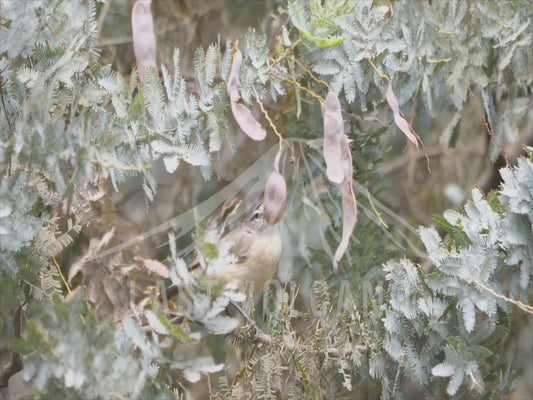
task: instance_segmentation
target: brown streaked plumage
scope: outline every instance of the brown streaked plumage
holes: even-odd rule
[[[216,271],[206,275],[215,279],[223,280],[227,283],[237,283],[244,289],[250,290],[254,297],[261,293],[266,282],[275,277],[280,260],[282,247],[281,236],[278,224],[272,225],[268,224],[264,217],[264,207],[262,202],[255,207],[250,216],[243,224],[223,237],[219,244],[231,242],[230,253],[236,257],[236,262],[218,267]],[[167,297],[171,297],[177,294],[176,286],[172,286],[167,291]],[[191,265],[190,269],[196,269],[199,265],[197,261]]]

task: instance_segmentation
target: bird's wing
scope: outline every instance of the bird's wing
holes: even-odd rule
[[[243,262],[246,258],[254,242],[254,233],[245,227],[241,227],[230,232],[222,238],[220,242],[232,242],[233,244],[229,250],[237,259],[233,265]],[[171,285],[166,291],[167,298],[171,298],[178,294],[179,290],[177,286]],[[190,273],[195,273],[200,267],[200,263],[197,257],[189,266],[188,269]]]
[[[254,241],[253,239],[254,235],[250,230],[243,228],[239,228],[229,233],[221,239],[221,242],[232,242],[233,244],[229,252],[237,258],[237,262],[241,262],[245,260],[248,253]]]

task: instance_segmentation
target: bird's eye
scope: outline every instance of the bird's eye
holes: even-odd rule
[[[250,221],[258,221],[263,219],[264,215],[264,208],[262,204],[258,206],[254,209],[254,210],[250,217]]]

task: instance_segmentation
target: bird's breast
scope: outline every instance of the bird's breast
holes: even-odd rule
[[[281,257],[282,247],[281,237],[278,225],[274,226],[268,226],[253,239],[253,243],[248,250],[247,254],[243,254],[243,261],[238,263],[225,265],[221,270],[219,275],[227,281],[238,281],[253,284],[253,292],[255,296],[263,290],[265,284],[271,279],[275,277]]]

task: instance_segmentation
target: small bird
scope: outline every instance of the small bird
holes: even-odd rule
[[[281,235],[278,224],[269,224],[264,217],[265,209],[263,204],[259,203],[254,209],[250,217],[240,226],[223,237],[221,243],[233,242],[230,253],[237,257],[237,262],[221,266],[215,276],[229,283],[235,281],[252,285],[252,292],[255,296],[262,292],[266,282],[275,277],[280,260],[282,251]]]
[[[275,276],[281,258],[282,248],[281,234],[278,223],[270,224],[265,219],[265,208],[262,202],[254,207],[251,214],[243,224],[223,237],[219,242],[219,246],[225,243],[231,245],[229,252],[236,258],[235,262],[220,266],[206,277],[222,280],[228,284],[235,283],[250,290],[254,297],[262,292],[265,284]],[[171,286],[166,291],[167,298],[173,297],[178,292],[177,287]],[[198,268],[198,263],[192,263],[191,270]]]

